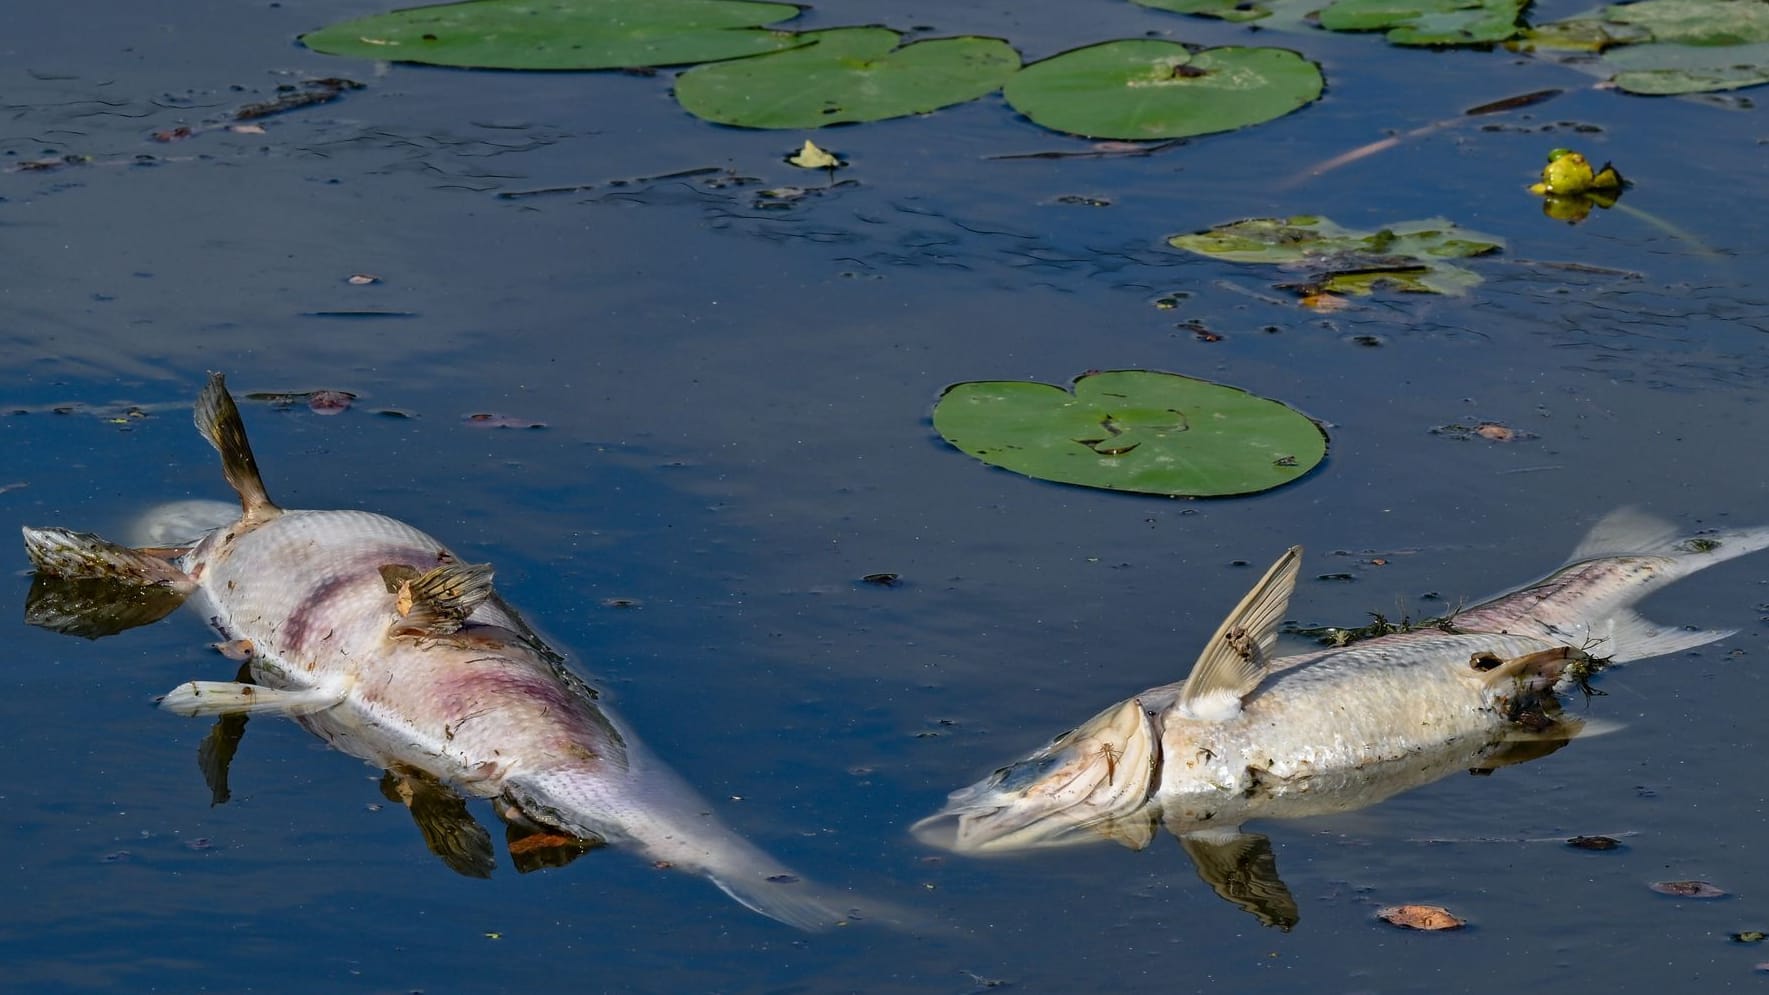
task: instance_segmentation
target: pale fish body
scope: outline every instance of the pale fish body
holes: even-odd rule
[[[99,583],[184,594],[249,666],[251,682],[192,681],[165,696],[163,706],[190,715],[280,714],[291,717],[336,747],[413,782],[401,789],[439,854],[462,832],[484,836],[483,829],[450,827],[448,814],[427,821],[410,797],[432,783],[442,791],[493,799],[505,820],[598,843],[630,846],[659,865],[701,873],[750,909],[800,928],[817,929],[843,921],[834,896],[816,888],[724,826],[701,797],[649,752],[492,589],[490,568],[464,564],[436,539],[396,519],[363,511],[282,511],[266,497],[234,404],[217,374],[197,405],[198,426],[222,454],[225,474],[241,496],[243,512],[186,551],[142,551],[60,529],[25,529],[26,545],[42,582]],[[110,613],[104,599],[84,593],[48,600],[44,623],[79,632],[77,615]],[[189,528],[189,509],[180,508],[159,530]],[[477,858],[455,855],[450,864],[471,874]],[[111,629],[153,620],[129,615]]]
[[[1265,839],[1237,832],[1245,820],[1307,816],[1356,809],[1463,769],[1489,770],[1554,751],[1586,729],[1586,721],[1562,713],[1557,698],[1605,665],[1679,652],[1731,634],[1657,626],[1630,607],[1657,587],[1707,566],[1769,546],[1769,528],[1724,531],[1683,538],[1663,524],[1626,510],[1601,521],[1562,570],[1539,582],[1456,614],[1435,626],[1289,657],[1270,656],[1297,574],[1300,548],[1287,552],[1221,625],[1185,680],[1151,689],[1110,708],[1027,757],[950,796],[944,809],[914,826],[923,841],[964,853],[995,853],[1106,838],[1140,849],[1162,824],[1180,838],[1216,891],[1276,926],[1294,923],[1294,908],[1276,875]]]

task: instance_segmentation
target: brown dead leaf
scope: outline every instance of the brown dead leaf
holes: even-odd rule
[[[1377,917],[1397,927],[1428,931],[1439,931],[1459,929],[1466,925],[1466,921],[1455,916],[1442,907],[1423,905],[1401,905],[1382,908],[1377,913]]]
[[[307,401],[309,409],[316,413],[324,415],[333,415],[341,413],[349,408],[356,395],[351,392],[325,389],[327,390],[316,390],[310,393]]]
[[[1317,313],[1334,313],[1348,308],[1351,304],[1345,297],[1325,292],[1317,292],[1303,296],[1300,301],[1301,306]]]
[[[1519,434],[1505,425],[1495,422],[1482,422],[1475,427],[1474,434],[1488,440],[1498,442],[1508,442],[1516,440]]]

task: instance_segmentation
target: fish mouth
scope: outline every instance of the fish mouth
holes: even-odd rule
[[[914,824],[910,831],[925,844],[954,852],[972,854],[999,853],[1111,839],[1140,850],[1153,836],[1156,813],[1150,804],[1159,783],[1162,752],[1156,711],[1136,697],[1106,710],[1032,754],[951,795],[941,811]]]

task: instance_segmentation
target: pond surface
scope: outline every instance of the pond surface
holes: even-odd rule
[[[78,0],[16,11],[1,46],[0,225],[9,263],[0,302],[0,518],[116,533],[153,502],[228,494],[187,413],[207,369],[225,370],[237,392],[347,389],[360,397],[340,416],[247,403],[245,414],[271,493],[286,507],[365,507],[403,517],[498,571],[499,584],[733,826],[810,878],[919,911],[937,926],[920,934],[867,925],[806,937],[745,911],[702,881],[607,851],[545,873],[466,880],[438,863],[368,769],[286,722],[252,721],[232,769],[233,800],[213,806],[195,759],[209,723],[158,712],[152,699],[183,680],[232,676],[193,613],[92,643],[24,626],[23,552],[0,595],[9,625],[0,725],[16,765],[7,784],[0,953],[20,991],[343,991],[1447,991],[1745,989],[1769,951],[1727,937],[1769,925],[1762,717],[1769,708],[1769,564],[1747,558],[1696,576],[1647,603],[1656,620],[1741,631],[1723,644],[1606,674],[1590,712],[1625,727],[1489,778],[1454,777],[1362,813],[1264,826],[1302,919],[1288,934],[1270,929],[1208,892],[1170,838],[1137,853],[1106,844],[982,862],[925,850],[905,830],[956,789],[1130,693],[1178,678],[1260,565],[1293,542],[1310,550],[1292,613],[1299,624],[1360,624],[1370,612],[1428,614],[1546,573],[1604,511],[1633,503],[1693,528],[1769,523],[1761,440],[1769,429],[1769,206],[1753,92],[1713,101],[1625,98],[1565,69],[1501,52],[1404,52],[1363,37],[1261,35],[1322,62],[1330,87],[1321,103],[1267,126],[1138,157],[998,159],[1089,146],[1021,122],[996,97],[933,115],[818,134],[853,163],[836,187],[774,207],[758,191],[826,181],[781,162],[805,136],[716,129],[678,110],[664,75],[471,73],[323,59],[292,44],[297,33],[378,8],[352,0],[118,5]],[[1174,369],[1281,398],[1330,424],[1329,461],[1304,482],[1251,499],[1188,504],[1048,485],[986,468],[940,443],[927,416],[944,385],[982,377],[1053,381],[1107,368]],[[1467,298],[1387,296],[1327,315],[1299,309],[1270,273],[1177,254],[1164,238],[1242,217],[1307,212],[1360,228],[1440,214],[1510,242]],[[1114,2],[874,6],[838,0],[807,13],[808,26],[885,22],[1009,37],[1030,60],[1087,42],[1152,33],[1197,43],[1244,40],[1245,30]],[[1673,223],[1685,238],[1618,208],[1574,227],[1546,219],[1523,189],[1558,144],[1614,161],[1637,185],[1622,202]],[[211,130],[163,144],[152,133],[209,121],[315,74],[367,84],[333,103],[265,120],[263,135]],[[1438,131],[1310,179],[1308,166],[1486,102],[1551,86],[1568,92],[1543,105]],[[1442,903],[1472,922],[1458,934],[1401,934],[1372,916],[1394,902]],[[1532,437],[1507,444],[1457,439],[1431,429],[1486,419]],[[1704,878],[1731,893],[1717,902],[1665,898],[1649,883]],[[491,431],[462,420],[483,411],[546,425]],[[1621,851],[1581,853],[1565,837],[1619,835]],[[40,172],[16,164],[64,154],[92,161]]]

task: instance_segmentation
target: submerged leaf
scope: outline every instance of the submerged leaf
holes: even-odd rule
[[[1299,217],[1250,219],[1168,239],[1173,247],[1233,262],[1274,264],[1306,270],[1313,281],[1298,288],[1306,295],[1327,291],[1366,295],[1383,286],[1406,291],[1457,295],[1480,282],[1478,274],[1445,260],[1489,254],[1500,250],[1504,243],[1499,239],[1462,229],[1443,219],[1399,223],[1373,232],[1346,229],[1320,216]]]
[[[1575,59],[1572,64],[1610,76],[1619,89],[1646,95],[1667,95],[1728,90],[1769,83],[1769,5],[1759,0],[1645,0],[1635,3],[1610,6],[1582,16],[1541,25],[1527,31],[1513,47],[1540,52],[1603,53],[1597,62]]]
[[[746,0],[473,0],[469,2],[410,8],[348,21],[300,36],[306,47],[324,54],[462,67],[540,70],[578,70],[679,65],[745,57],[802,45],[795,34],[761,29],[761,25],[797,17],[801,9],[797,5]]]
[[[1275,119],[1309,104],[1320,96],[1323,84],[1318,66],[1294,52],[1275,48],[1227,47],[1195,51],[1176,42],[1142,39],[1108,42],[1066,52],[1026,67],[1007,81],[1003,94],[1012,106],[1035,123],[1054,130],[1088,137],[1130,140],[1168,139],[1232,130]]]
[[[1705,881],[1695,880],[1653,882],[1649,887],[1656,892],[1681,898],[1712,899],[1726,896],[1727,892]]]
[[[946,441],[979,460],[1036,478],[1087,486],[1174,496],[1224,496],[1255,493],[1299,479],[1321,462],[1327,450],[1327,435],[1317,423],[1284,404],[1232,387],[1170,373],[1130,370],[1086,374],[1076,379],[1073,392],[1050,384],[1016,381],[982,381],[956,384],[945,391],[932,414],[935,428]]]
[[[799,47],[767,56],[696,67],[679,75],[674,92],[682,107],[698,117],[723,124],[753,128],[796,129],[877,120],[927,112],[976,99],[1000,87],[1020,66],[1020,54],[1003,40],[979,37],[959,37],[922,41],[900,47],[901,35],[882,27],[834,28],[798,35]]]

